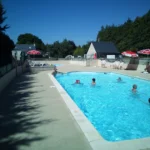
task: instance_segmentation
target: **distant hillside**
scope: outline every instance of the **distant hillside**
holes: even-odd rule
[[[102,26],[97,36],[97,42],[98,40],[103,41],[110,41],[114,42],[117,47],[120,51],[121,52],[127,50],[138,50],[148,48],[150,48],[150,9],[144,16],[140,17],[138,17],[133,21],[129,19],[123,24],[118,26],[113,25],[109,26]]]

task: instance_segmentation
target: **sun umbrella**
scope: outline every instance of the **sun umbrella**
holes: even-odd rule
[[[137,56],[139,55],[134,52],[130,51],[127,51],[120,53],[125,56],[132,57],[139,57]]]
[[[147,59],[150,54],[150,49],[144,49],[137,52],[140,54],[147,55]]]
[[[150,49],[144,49],[137,52],[140,54],[149,55],[150,55]]]
[[[27,52],[27,54],[32,55],[41,55],[41,52],[37,50],[31,50]]]

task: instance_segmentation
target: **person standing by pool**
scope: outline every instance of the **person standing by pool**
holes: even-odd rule
[[[132,91],[134,94],[137,90],[137,86],[138,85],[134,84],[132,90]]]
[[[92,84],[91,82],[92,85],[96,85],[96,79],[94,77],[92,80]]]

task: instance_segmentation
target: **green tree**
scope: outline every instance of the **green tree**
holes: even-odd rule
[[[48,52],[49,52],[51,57],[62,58],[66,57],[68,55],[72,55],[74,51],[76,48],[76,46],[73,41],[72,41],[65,39],[61,42],[57,41],[56,41],[52,44],[51,45],[49,44],[46,45],[46,48]]]
[[[120,52],[127,50],[132,50],[136,51],[140,49],[149,48],[150,46],[150,12],[149,10],[146,14],[141,17],[138,17],[134,20],[132,21],[129,17],[125,23],[118,26],[113,25],[109,26],[111,25],[102,26],[100,31],[98,32],[97,37],[97,41],[111,41],[116,45]]]
[[[2,3],[0,1],[0,67],[3,66],[4,66],[11,63],[12,61],[12,55],[11,51],[14,47],[14,43],[10,38],[9,36],[5,34],[5,30],[9,27],[6,25],[2,25],[4,22],[6,18],[7,17],[4,17],[5,12],[6,12],[3,7]]]
[[[35,44],[36,45],[36,49],[37,49],[41,50],[46,51],[45,48],[46,48],[45,45],[42,40],[38,37],[30,33],[26,33],[24,34],[20,34],[18,37],[17,44]]]
[[[73,55],[75,56],[79,56],[80,54],[80,56],[84,56],[85,53],[83,52],[85,52],[83,48],[80,46],[76,48]]]
[[[92,41],[87,42],[85,45],[82,46],[82,47],[84,54],[87,54],[87,52],[89,48]]]
[[[8,17],[4,17],[4,16],[6,12],[1,2],[0,3],[0,32],[5,31],[8,27],[8,25],[7,24],[3,25],[2,25],[6,19]]]

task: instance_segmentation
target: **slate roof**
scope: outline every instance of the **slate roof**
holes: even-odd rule
[[[27,51],[32,50],[36,50],[36,47],[32,44],[16,44],[15,48],[13,49],[16,50]]]
[[[93,45],[97,53],[101,53],[106,54],[104,53],[109,54],[119,54],[120,53],[114,44],[115,43],[109,42],[99,41],[101,42],[92,42]]]

